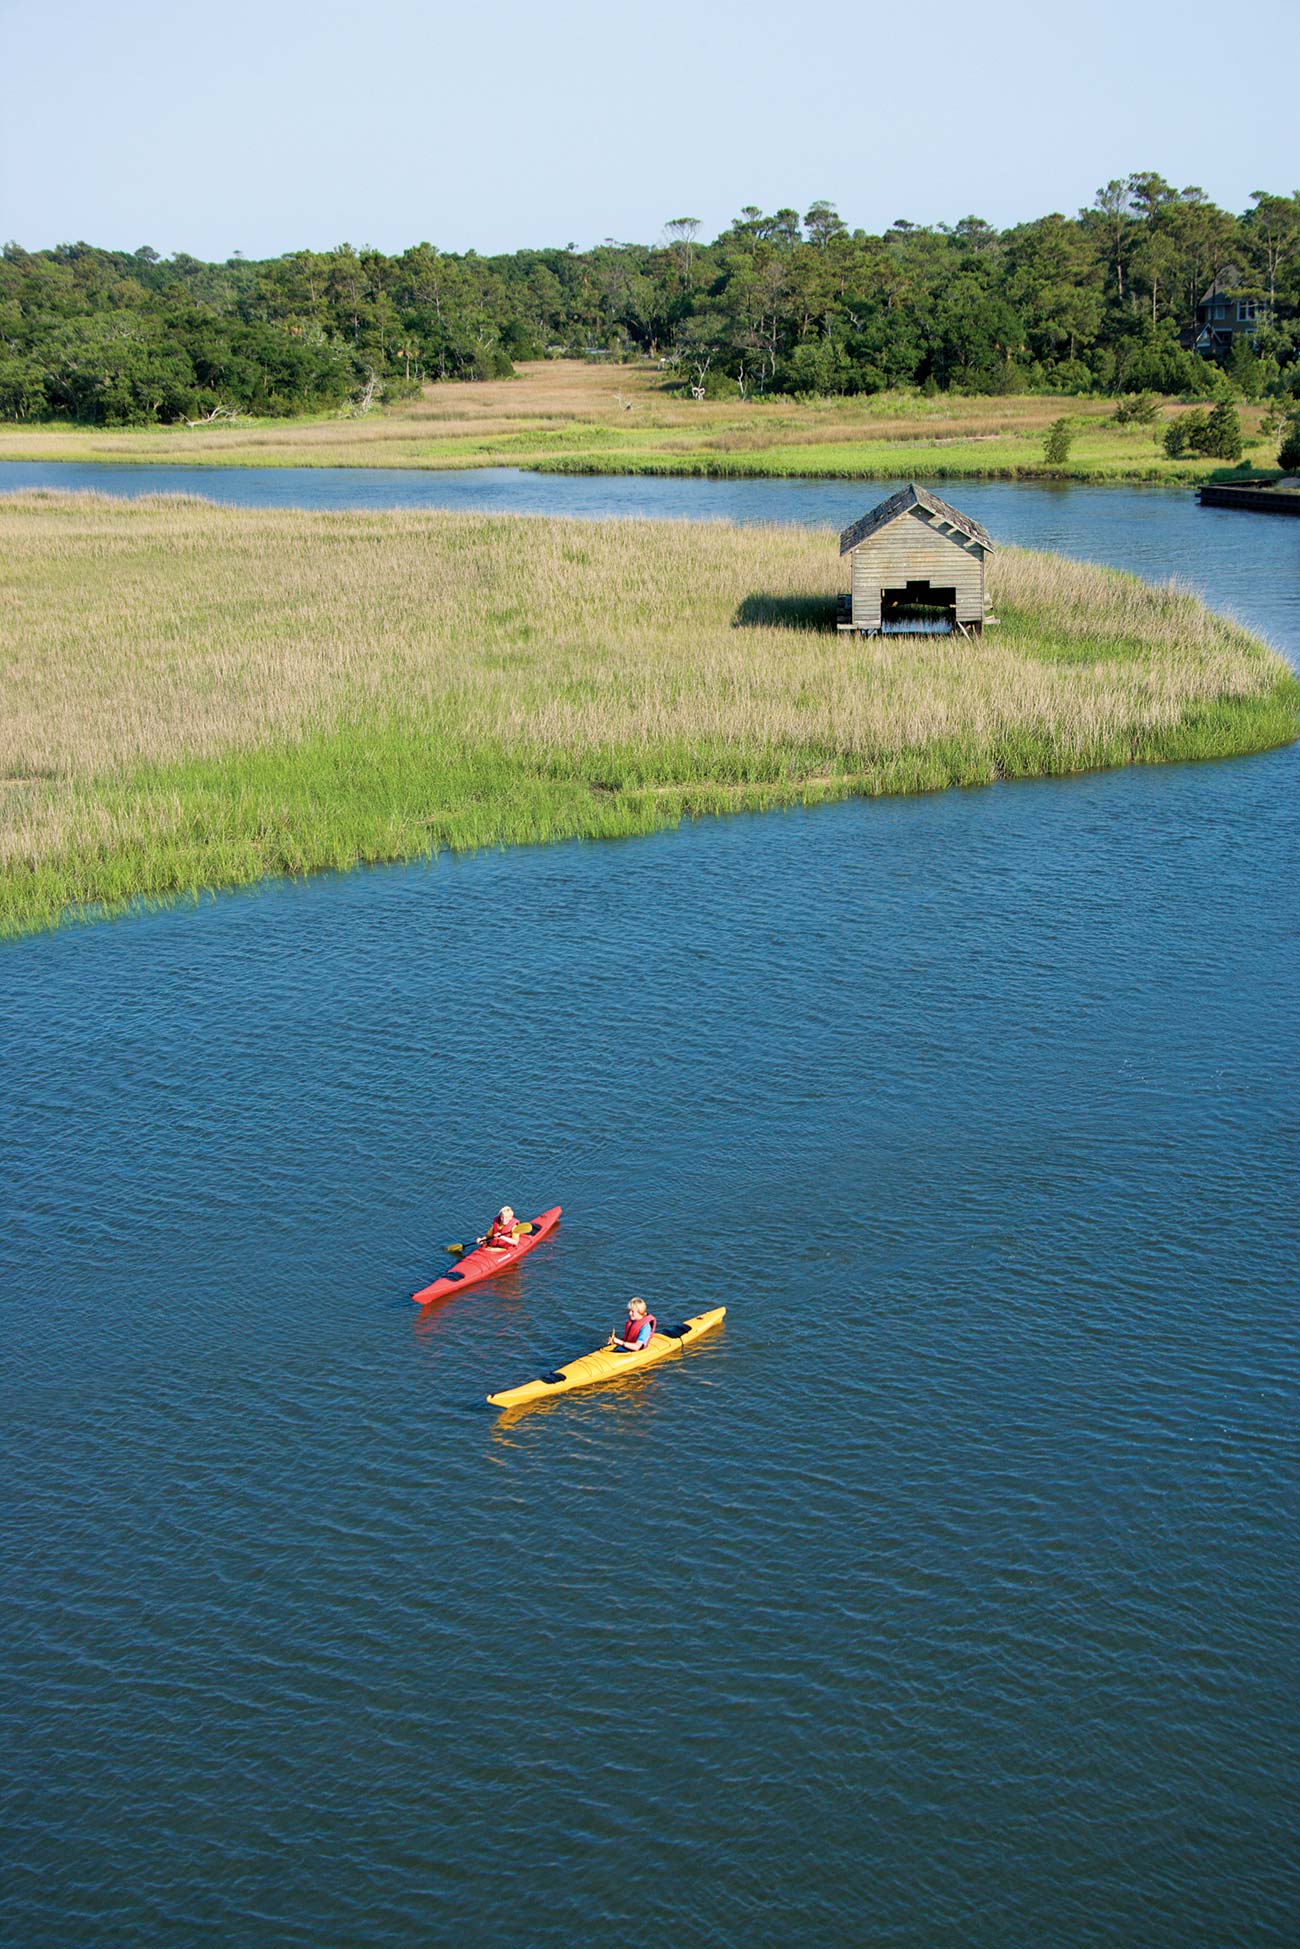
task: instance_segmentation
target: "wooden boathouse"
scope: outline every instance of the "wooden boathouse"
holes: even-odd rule
[[[947,624],[952,631],[966,635],[982,631],[986,616],[985,559],[993,546],[985,528],[927,491],[911,483],[842,531],[839,554],[851,558],[851,587],[839,597],[838,629],[867,634]]]

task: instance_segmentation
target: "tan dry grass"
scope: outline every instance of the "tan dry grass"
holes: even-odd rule
[[[0,503],[4,539],[0,777],[55,780],[46,803],[72,782],[115,776],[144,761],[166,765],[239,747],[303,739],[379,711],[411,714],[466,739],[491,735],[509,748],[580,763],[595,750],[698,746],[830,754],[847,768],[932,741],[994,736],[1014,725],[1084,749],[1100,729],[1168,727],[1189,701],[1262,692],[1277,669],[1251,638],[1185,594],[1054,557],[1007,550],[992,557],[992,592],[1005,624],[979,641],[889,638],[866,643],[809,628],[735,626],[737,615],[832,598],[842,578],[834,536],[807,530],[390,513],[371,515],[238,510],[167,496],[127,504],[107,497],[28,495]]]

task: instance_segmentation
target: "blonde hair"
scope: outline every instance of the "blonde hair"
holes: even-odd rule
[[[634,1309],[639,1307],[642,1311],[648,1313],[648,1307],[645,1301],[638,1297],[633,1297],[629,1302],[629,1315]]]

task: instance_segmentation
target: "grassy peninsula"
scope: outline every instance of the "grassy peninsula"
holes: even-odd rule
[[[867,397],[698,401],[680,393],[658,369],[557,360],[523,365],[514,379],[426,385],[419,397],[356,417],[339,416],[106,430],[68,425],[0,425],[0,459],[231,466],[455,468],[507,465],[545,472],[787,478],[938,479],[993,478],[1186,483],[1207,479],[1223,465],[1213,458],[1169,458],[1161,444],[1167,425],[1188,408],[1166,399],[1153,425],[1117,423],[1113,399],[1043,395],[981,396],[895,392]],[[1261,434],[1263,407],[1240,406],[1247,461],[1271,468],[1277,436]],[[1063,416],[1071,423],[1072,442],[1065,462],[1047,463],[1043,450],[1048,426]]]
[[[184,496],[141,499],[34,493],[1,499],[0,932],[20,934],[93,909],[448,848],[644,833],[694,814],[1248,752],[1300,734],[1300,685],[1274,652],[1185,593],[1053,556],[1006,550],[991,558],[993,599],[1002,624],[979,640],[903,637],[857,641],[829,629],[840,567],[833,535],[793,528],[229,509]]]

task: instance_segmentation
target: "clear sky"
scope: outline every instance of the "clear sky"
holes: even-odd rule
[[[712,237],[747,203],[804,210],[819,196],[833,201],[850,225],[878,232],[896,218],[947,223],[973,213],[1001,226],[1055,209],[1073,214],[1106,179],[1148,167],[1240,210],[1256,188],[1288,193],[1300,185],[1294,98],[1300,67],[1300,0],[1226,9],[1220,0],[985,0],[974,6],[833,1],[671,0],[625,8],[606,0],[393,0],[378,8],[332,0],[228,0],[218,7],[150,0],[0,0],[0,235],[33,248],[71,240],[220,259],[351,242],[394,251],[425,238],[448,251],[657,239],[667,218],[694,215]]]

